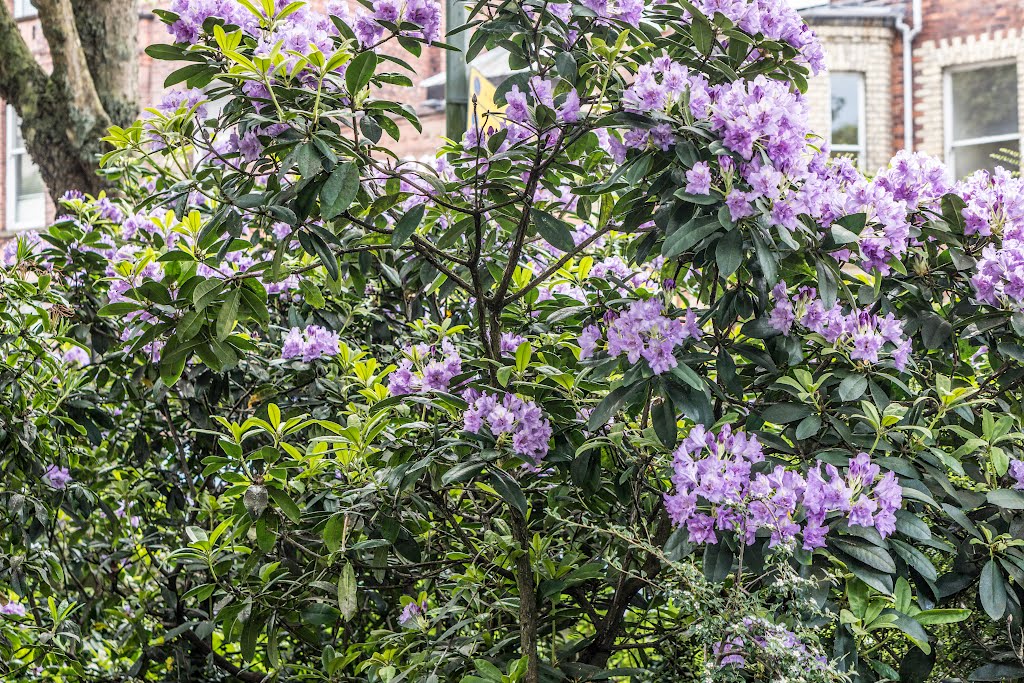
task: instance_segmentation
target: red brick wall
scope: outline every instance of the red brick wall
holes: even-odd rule
[[[944,39],[982,35],[1013,28],[1024,29],[1024,0],[922,0],[922,30],[913,43],[915,48],[929,41],[937,42]],[[903,61],[901,35],[896,32],[893,46],[892,81],[894,107],[892,112],[894,145],[897,150],[903,148]],[[912,0],[891,0],[892,6],[904,6],[908,25],[912,23]],[[921,142],[920,125],[915,115],[915,147]],[[915,111],[918,116],[922,105],[920,98],[915,95]],[[915,71],[920,63],[920,57],[915,56]]]

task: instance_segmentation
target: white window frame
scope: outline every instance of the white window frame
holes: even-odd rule
[[[851,153],[856,155],[857,166],[861,169],[865,168],[867,152],[866,145],[866,74],[862,72],[837,70],[829,73],[829,124],[828,129],[830,153]],[[858,87],[858,104],[857,119],[858,139],[856,145],[844,144],[833,144],[832,139],[833,126],[832,115],[832,87],[831,78],[835,75],[853,75],[857,77]]]
[[[1021,137],[1020,127],[1021,123],[1021,113],[1018,106],[1018,131],[1002,135],[980,137],[954,141],[953,126],[953,117],[954,109],[952,80],[953,74],[1011,65],[1017,68],[1017,95],[1019,99],[1020,79],[1020,67],[1015,59],[1011,58],[954,65],[943,69],[943,79],[944,155],[950,178],[957,181],[955,152],[958,147],[966,147],[1005,142],[1017,142],[1020,149]]]
[[[6,204],[5,215],[7,232],[37,229],[44,227],[46,222],[45,209],[45,193],[43,194],[44,208],[44,215],[39,216],[38,222],[16,222],[18,198],[16,183],[16,157],[20,155],[29,156],[26,148],[22,147],[15,147],[14,142],[16,138],[16,127],[21,122],[12,104],[6,106],[6,181],[5,186]]]
[[[13,16],[16,19],[31,18],[38,16],[38,9],[32,4],[32,0],[13,0]]]

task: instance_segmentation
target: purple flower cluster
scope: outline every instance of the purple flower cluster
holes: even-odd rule
[[[807,167],[807,146],[806,137],[809,130],[807,100],[786,83],[758,75],[753,81],[739,80],[735,81],[716,89],[710,109],[711,126],[721,136],[723,145],[748,161],[752,159],[756,148],[765,150],[772,163],[771,173],[802,174]],[[778,181],[772,178],[762,182],[777,187]],[[762,167],[755,164],[750,173],[760,171]],[[748,177],[748,181],[756,187],[757,181]]]
[[[535,76],[529,80],[528,93],[521,91],[518,85],[513,85],[506,96],[507,106],[504,113],[507,128],[506,143],[512,145],[530,137],[535,130],[531,122],[530,97],[535,106],[544,106],[556,112],[556,123],[564,124],[578,122],[581,116],[579,95],[575,89],[571,89],[565,94],[558,97],[558,104],[555,95],[555,81]],[[552,132],[546,137],[549,143],[555,139]]]
[[[448,392],[451,381],[462,372],[462,362],[458,351],[450,340],[446,339],[442,342],[440,354],[436,354],[433,348],[425,344],[416,345],[406,349],[405,355],[398,368],[389,375],[389,391],[394,396],[398,396],[433,391]]]
[[[760,33],[770,40],[786,42],[801,52],[799,60],[808,65],[815,74],[825,70],[825,60],[824,49],[815,35],[788,0],[695,0],[694,6],[707,17],[712,17],[719,12],[736,24],[744,31],[752,35]]]
[[[880,470],[864,452],[852,459],[844,478],[833,465],[826,465],[824,477],[820,461],[805,477],[780,465],[767,473],[753,471],[765,459],[758,439],[725,425],[717,434],[709,433],[699,425],[692,429],[673,457],[672,493],[665,495],[666,508],[674,524],[687,527],[691,543],[718,543],[717,531],[733,531],[748,545],[754,543],[757,533],[763,530],[770,533],[770,546],[791,541],[801,534],[805,551],[824,547],[828,526],[826,518],[834,512],[844,513],[850,526],[873,526],[883,538],[895,531],[895,512],[902,505],[902,490],[892,472],[879,478]]]
[[[889,273],[889,261],[903,257],[911,245],[911,220],[907,215],[922,208],[935,209],[942,195],[950,190],[942,162],[923,154],[900,151],[888,167],[879,171],[875,178],[868,180],[845,158],[837,159],[827,165],[812,164],[811,172],[800,188],[798,198],[803,211],[828,227],[844,216],[864,213],[868,224],[860,233],[857,245],[862,268],[885,274]],[[842,261],[854,256],[848,252],[833,252]]]
[[[638,27],[644,11],[644,0],[582,0],[582,5],[593,11],[599,17],[606,20],[616,20]]]
[[[979,302],[1019,311],[1024,305],[1024,241],[1012,239],[1003,241],[1002,246],[986,245],[982,252],[982,258],[978,260],[975,273],[971,279],[976,298]]]
[[[900,150],[891,160],[889,166],[879,171],[872,182],[887,192],[892,199],[903,203],[907,211],[915,211],[921,208],[937,209],[942,196],[950,191],[951,187],[948,177],[948,170],[941,160],[926,154]]]
[[[73,479],[69,472],[68,468],[62,467],[52,463],[47,469],[43,476],[43,481],[54,490],[64,490]]]
[[[406,627],[414,626],[416,622],[425,612],[427,608],[427,602],[425,598],[421,601],[417,601],[411,602],[404,607],[398,618],[399,625]]]
[[[549,422],[535,403],[524,400],[514,394],[508,393],[501,397],[493,393],[470,390],[464,396],[469,405],[464,415],[464,426],[467,431],[474,433],[480,433],[486,425],[492,435],[500,440],[503,435],[511,435],[512,450],[535,467],[539,465],[548,452],[552,429]]]
[[[381,22],[397,25],[406,22],[417,25],[420,29],[407,35],[421,38],[430,43],[434,42],[440,36],[441,10],[438,0],[374,0],[372,15],[363,14],[356,19],[353,29],[362,46],[372,46],[381,41],[385,34],[385,29]]]
[[[27,612],[25,607],[21,602],[9,601],[6,604],[0,605],[0,615],[11,616],[25,616]]]
[[[291,328],[283,343],[282,350],[282,358],[286,360],[300,358],[305,362],[310,362],[325,356],[329,357],[337,355],[340,345],[340,339],[338,333],[316,325],[309,325],[303,330],[297,327]]]
[[[669,318],[663,315],[661,302],[655,298],[644,301],[634,301],[624,312],[613,319],[607,326],[607,353],[613,357],[625,355],[630,363],[636,363],[642,358],[646,360],[654,373],[661,374],[675,368],[678,363],[672,352],[687,339],[699,339],[703,334],[696,321],[696,316],[693,310],[687,311],[685,319]],[[603,336],[598,325],[590,325],[583,329],[580,339],[581,359],[593,357]]]
[[[890,313],[880,317],[864,309],[857,309],[845,314],[838,302],[828,309],[812,287],[801,287],[794,298],[789,297],[786,283],[782,280],[772,291],[775,303],[768,320],[772,327],[787,336],[792,332],[794,324],[798,324],[807,331],[820,335],[829,344],[848,353],[850,358],[872,364],[879,362],[881,352],[889,345],[894,366],[902,372],[906,367],[912,349],[911,340],[904,335],[903,323]]]
[[[234,0],[173,0],[169,9],[180,17],[168,27],[176,42],[195,44],[203,34],[203,26],[206,20],[212,18],[222,18],[227,24],[241,26],[247,33],[255,33],[258,29],[258,19]]]
[[[677,102],[689,91],[691,92],[691,109],[708,103],[707,79],[701,74],[690,75],[688,68],[664,56],[656,59],[650,64],[645,64],[639,67],[633,82],[622,94],[622,103],[627,110],[639,113],[661,112]]]
[[[1024,241],[1024,179],[1012,175],[1008,170],[999,167],[992,174],[984,170],[978,171],[959,183],[955,189],[956,193],[963,198],[966,204],[962,214],[965,222],[965,234],[986,236],[993,235],[1001,235],[1004,240]]]
[[[998,168],[992,175],[982,169],[957,185],[956,191],[966,203],[963,213],[966,235],[993,236],[1001,238],[1000,242],[985,245],[972,278],[972,284],[977,301],[1018,311],[1024,306],[1024,180],[1013,176],[1003,168]]]
[[[823,656],[812,656],[805,645],[796,634],[782,626],[760,618],[746,617],[741,622],[757,652],[773,646],[778,649],[790,651],[797,659],[804,660],[812,667],[826,662]],[[744,667],[747,662],[745,654],[746,638],[738,635],[715,643],[712,649],[715,660],[719,666],[733,666]],[[761,635],[751,635],[754,631]]]

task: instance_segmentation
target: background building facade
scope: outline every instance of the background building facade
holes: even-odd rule
[[[830,0],[792,0],[824,43],[830,72],[811,79],[808,95],[813,125],[835,153],[853,156],[864,171],[871,173],[884,166],[897,150],[909,147],[947,160],[957,177],[997,163],[991,156],[1005,149],[1019,151],[1022,132],[1021,112],[1024,102],[1024,0]],[[0,107],[2,132],[0,143],[0,235],[41,227],[54,217],[54,208],[37,170],[23,147],[14,108]],[[415,87],[388,94],[414,105],[422,117],[423,133],[400,121],[401,139],[393,148],[401,156],[418,158],[433,152],[444,129],[444,51],[428,46],[413,63]],[[151,59],[143,51],[145,46],[170,40],[166,28],[150,10],[160,0],[142,0],[138,32],[140,108],[156,105],[164,91],[163,81],[176,65]],[[13,11],[23,35],[41,63],[46,63],[48,49],[30,0],[4,0]]]
[[[944,159],[958,178],[980,168],[1019,164],[1012,154],[1000,163],[992,155],[1003,156],[1002,149],[1019,153],[1022,123],[1019,114],[1024,102],[1024,0],[991,0],[985,3],[962,0],[804,0],[802,13],[825,43],[830,72],[811,80],[809,94],[814,124],[837,152],[855,155],[869,174],[885,164],[896,151],[907,147]]]

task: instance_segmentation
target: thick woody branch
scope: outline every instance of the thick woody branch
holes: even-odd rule
[[[98,118],[107,119],[106,115],[96,89],[77,28],[74,11],[70,0],[35,0],[43,32],[49,46],[53,66],[52,79],[63,84],[73,110],[83,113],[89,112]]]
[[[0,3],[0,96],[14,107],[22,115],[25,102],[36,102],[47,81],[47,75],[36,61],[6,3]]]

